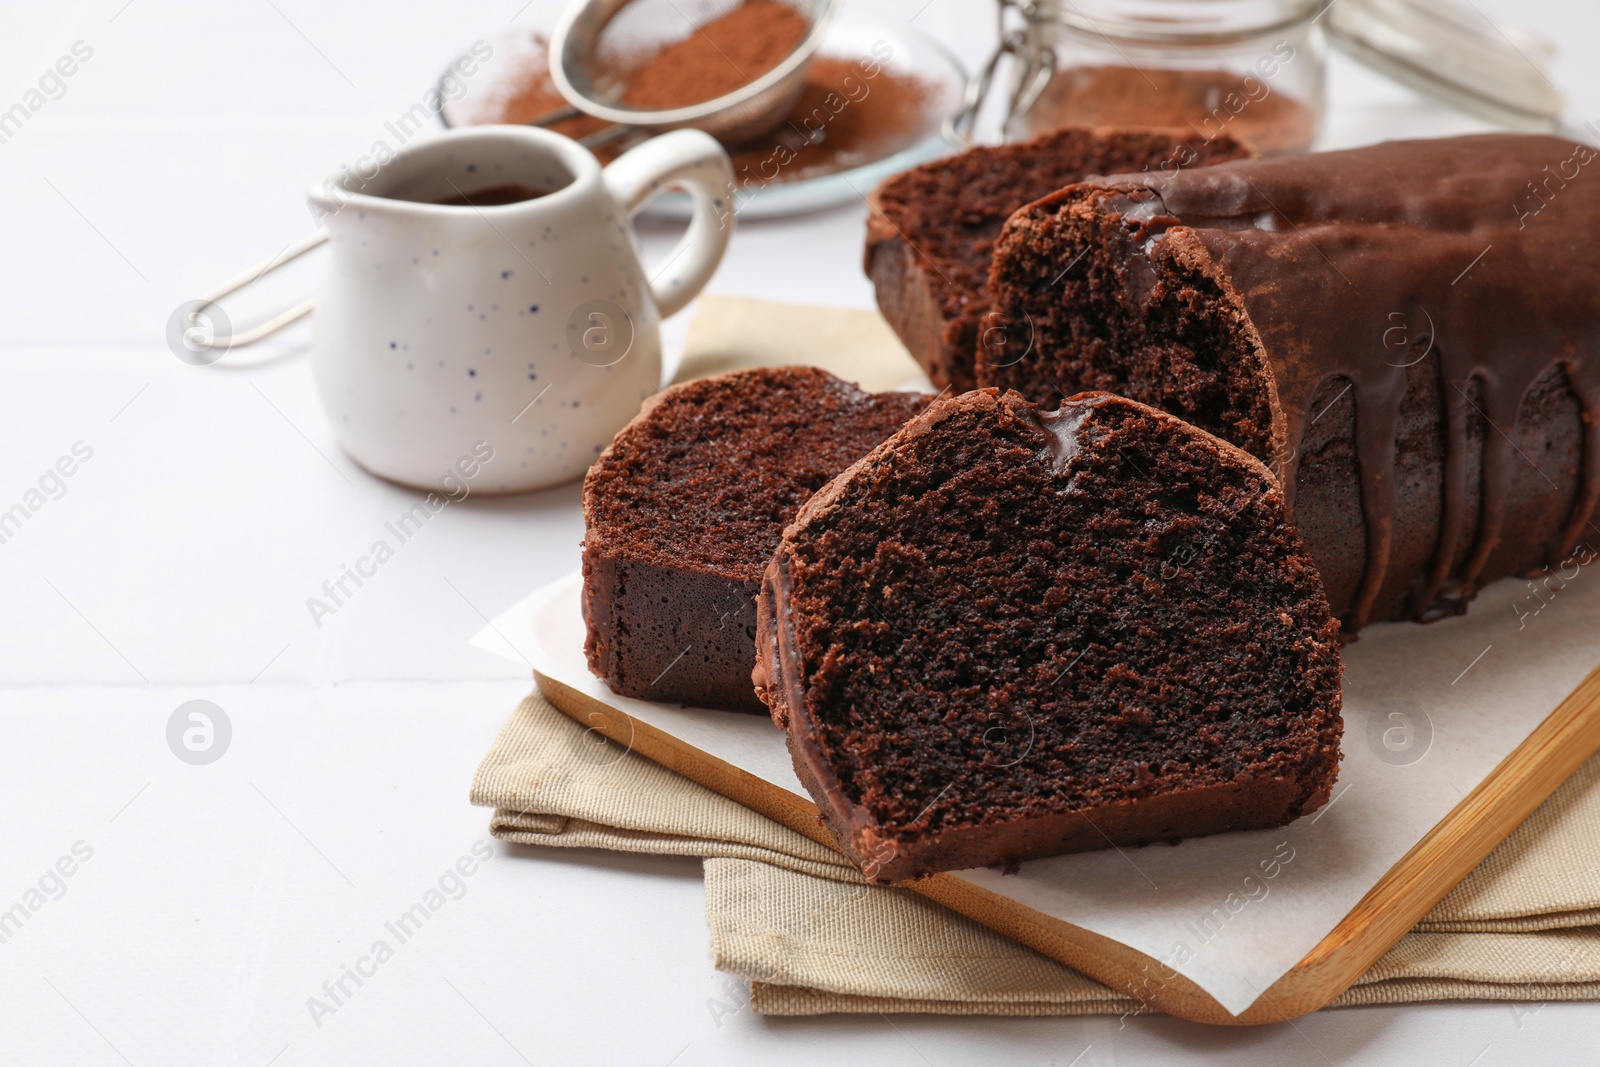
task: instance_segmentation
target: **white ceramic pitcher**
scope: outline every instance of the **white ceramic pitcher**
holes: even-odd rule
[[[403,149],[368,177],[347,170],[312,187],[307,197],[325,229],[269,265],[272,269],[327,240],[333,253],[317,297],[230,341],[232,348],[265,336],[315,307],[312,360],[321,400],[343,448],[364,468],[387,479],[431,489],[471,464],[473,491],[519,493],[578,477],[660,383],[659,320],[681,309],[707,282],[722,258],[732,229],[732,169],[724,149],[704,132],[679,130],[647,141],[603,169],[587,149],[566,137],[529,126],[485,126],[455,130]],[[628,216],[668,186],[686,187],[696,204],[689,231],[651,278],[638,258]],[[489,204],[508,185],[541,194],[515,203]],[[231,284],[198,304],[203,307],[233,290]]]

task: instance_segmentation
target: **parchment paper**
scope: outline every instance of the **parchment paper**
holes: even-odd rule
[[[1028,861],[1015,876],[984,868],[961,872],[962,877],[1037,910],[1120,941],[1169,965],[1237,1015],[1317,944],[1373,885],[1542,721],[1600,661],[1600,581],[1593,566],[1573,564],[1537,582],[1503,580],[1481,594],[1467,615],[1428,625],[1378,623],[1345,649],[1343,761],[1331,804],[1287,827]],[[576,573],[526,597],[472,639],[476,646],[522,663],[803,797],[780,732],[765,717],[652,703],[618,696],[588,672],[582,651],[581,578]]]

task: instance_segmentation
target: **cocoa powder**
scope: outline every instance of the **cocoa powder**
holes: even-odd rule
[[[871,61],[819,56],[812,59],[799,101],[785,124],[762,139],[729,148],[738,182],[744,187],[799,180],[871,163],[906,149],[930,136],[940,117],[929,115],[928,86],[914,77],[896,74]]]
[[[795,51],[809,31],[809,22],[795,9],[777,0],[747,0],[726,14],[705,23],[687,37],[642,60],[625,74],[622,101],[633,108],[661,110],[700,104],[742,88],[775,68]]]
[[[1021,123],[1027,136],[1066,126],[1183,127],[1209,140],[1224,132],[1268,155],[1307,149],[1315,135],[1316,119],[1308,107],[1261,79],[1222,70],[1200,70],[1101,66],[1068,68],[1054,75]]]
[[[810,61],[798,103],[780,127],[759,139],[728,147],[738,181],[746,189],[806,179],[872,163],[917,144],[935,133],[942,116],[931,113],[929,87],[916,77],[892,72],[870,54],[857,59],[818,54]],[[480,122],[522,124],[568,106],[552,81],[542,54],[539,61],[519,68],[498,112],[488,111],[476,119]],[[579,139],[608,125],[587,115],[549,125],[553,131]],[[642,139],[634,136],[596,145],[593,150],[603,164]]]
[[[526,124],[571,107],[570,103],[557,89],[551,77],[548,58],[548,40],[536,35],[533,39],[533,53],[514,75],[515,83],[510,87],[498,114],[483,115],[478,121],[490,123]],[[577,116],[550,124],[546,128],[576,139],[598,132],[610,125],[604,120],[581,113]]]

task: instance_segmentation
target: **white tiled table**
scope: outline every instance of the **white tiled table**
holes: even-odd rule
[[[764,1020],[745,1010],[717,1020],[708,1004],[742,995],[710,966],[697,861],[494,847],[447,905],[319,1020],[307,1006],[486,835],[486,813],[465,804],[471,771],[529,681],[525,672],[465,645],[483,619],[576,564],[581,531],[577,486],[450,507],[319,629],[304,603],[411,501],[411,494],[363,475],[337,451],[311,392],[303,328],[206,370],[178,363],[161,336],[173,307],[309,230],[299,193],[306,180],[364,152],[427,86],[446,54],[512,20],[550,22],[549,0],[437,4],[244,0],[215,6],[148,0],[49,4],[7,0],[0,43],[0,110],[80,41],[93,52],[51,100],[0,145],[0,511],[75,448],[93,453],[0,549],[1,912],[44,882],[48,899],[0,944],[0,1061],[11,1063],[642,1063],[1090,1064],[1168,1062],[1566,1063],[1591,1057],[1600,1006],[1447,1005],[1324,1013],[1288,1026],[1230,1033],[1162,1019],[1012,1020],[944,1018]],[[858,264],[863,208],[858,204],[805,218],[743,226],[713,290],[869,307]],[[1329,144],[1473,126],[1336,59]],[[1560,70],[1579,118],[1600,117],[1600,82],[1592,58],[1600,17],[1586,4],[1492,4],[1559,36],[1567,51]],[[993,38],[988,6],[973,0],[857,0],[857,9],[919,22],[974,62]],[[224,757],[201,768],[174,759],[163,736],[170,712],[190,698],[224,707],[235,732]],[[247,303],[267,308],[304,289],[310,271],[292,269]],[[650,225],[646,244],[659,251],[671,233]]]

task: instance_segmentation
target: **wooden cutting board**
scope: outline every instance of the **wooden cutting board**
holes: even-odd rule
[[[1322,1008],[1361,976],[1565,780],[1600,747],[1600,668],[1595,668],[1559,706],[1384,875],[1327,936],[1241,1015],[1232,1015],[1200,987],[1144,953],[994,893],[954,874],[939,874],[908,884],[909,888],[1145,1003],[1149,1008],[1198,1022],[1241,1025],[1281,1022]],[[536,671],[538,687],[555,706],[581,724],[828,847],[835,847],[811,800],[751,774],[621,710]]]

